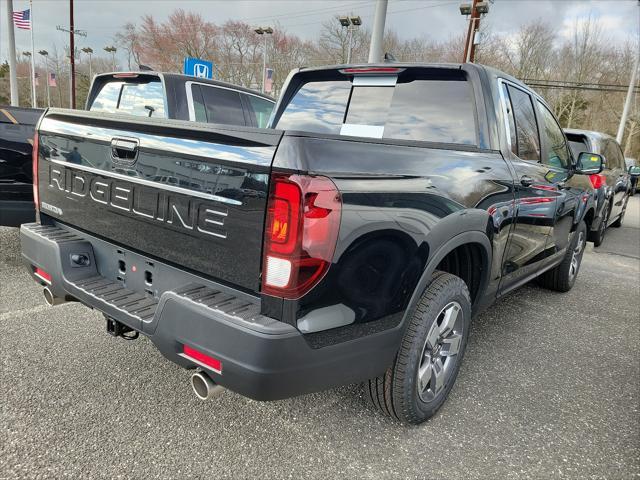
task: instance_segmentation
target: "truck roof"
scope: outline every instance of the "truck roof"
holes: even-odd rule
[[[274,98],[258,91],[223,81],[214,80],[205,78],[195,77],[187,75],[169,72],[145,71],[137,71],[125,72],[121,71],[119,72],[109,72],[96,75],[95,77],[105,77],[126,74],[134,74],[141,75],[162,77],[173,80],[185,82],[190,81],[197,81],[197,82],[236,90],[258,96],[271,101],[276,102]]]

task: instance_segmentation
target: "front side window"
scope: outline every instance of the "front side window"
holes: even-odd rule
[[[547,148],[547,152],[546,156],[542,158],[542,163],[551,167],[563,169],[569,168],[570,160],[570,155],[565,137],[562,130],[553,115],[542,103],[538,101],[538,106],[542,114],[542,133],[544,136]]]
[[[509,85],[507,88],[511,102],[515,120],[515,127],[517,142],[517,156],[522,159],[540,161],[540,143],[535,114],[532,101],[530,95],[519,89]]]

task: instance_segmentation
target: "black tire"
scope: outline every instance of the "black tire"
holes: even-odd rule
[[[549,289],[561,292],[568,292],[573,286],[578,275],[583,255],[586,242],[586,224],[582,220],[574,232],[562,262],[554,268],[545,272],[538,277],[537,281],[539,285]]]
[[[365,393],[373,405],[386,415],[409,424],[420,424],[433,416],[445,401],[456,379],[464,354],[469,332],[471,313],[471,302],[467,286],[459,277],[443,272],[435,272],[431,282],[425,290],[408,324],[397,356],[393,364],[384,374],[365,383]],[[422,383],[418,377],[419,372],[424,372]],[[450,355],[451,349],[456,349],[456,354]]]
[[[602,215],[602,219],[596,232],[592,232],[592,236],[593,242],[595,247],[599,247],[603,243],[606,232],[608,219],[609,219],[610,209],[610,205],[611,204],[607,203],[604,208],[605,209]]]

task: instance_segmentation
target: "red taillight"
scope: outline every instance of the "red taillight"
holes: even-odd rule
[[[590,180],[594,189],[598,189],[602,187],[605,183],[605,176],[601,174],[593,174],[589,176]]]
[[[36,267],[34,271],[34,274],[41,279],[48,283],[51,283],[51,279],[52,279],[51,275],[49,274],[45,271],[41,269]]]
[[[36,211],[39,211],[40,204],[39,201],[38,171],[39,147],[39,137],[36,131],[33,138],[32,153],[32,167],[33,189],[33,197]]]
[[[271,181],[271,186],[267,212],[262,283],[262,293],[292,299],[301,297],[318,283],[327,271],[331,263],[337,241],[342,205],[340,195],[334,183],[327,177],[273,174]]]
[[[183,352],[184,356],[188,357],[210,368],[218,373],[222,373],[222,362],[219,360],[203,353],[187,345],[183,345]]]

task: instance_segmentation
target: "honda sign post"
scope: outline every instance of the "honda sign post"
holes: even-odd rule
[[[213,79],[213,63],[209,61],[201,59],[195,58],[185,58],[183,72],[184,74],[200,78],[204,78]]]

